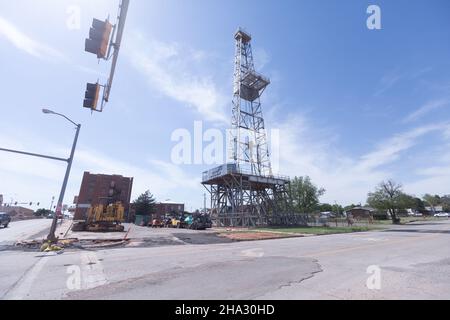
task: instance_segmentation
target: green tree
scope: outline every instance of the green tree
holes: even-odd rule
[[[335,204],[332,206],[333,210],[332,211],[339,215],[343,215],[345,210],[344,209],[341,205],[337,204]]]
[[[433,213],[435,212],[435,207],[441,204],[441,198],[437,195],[435,195],[425,194],[423,198],[424,202],[430,206],[431,206]]]
[[[136,215],[150,215],[155,212],[155,200],[153,196],[148,189],[147,191],[140,195],[133,203],[135,209]]]
[[[399,224],[400,220],[397,215],[398,211],[404,209],[412,207],[414,203],[414,198],[410,196],[403,193],[401,185],[396,183],[391,180],[387,180],[389,181],[380,183],[374,192],[368,194],[367,202],[370,206],[379,210],[384,210],[388,211],[394,224]]]
[[[47,209],[39,209],[35,211],[34,215],[38,217],[45,217],[50,214],[52,213],[52,211]]]
[[[398,201],[398,205],[399,207],[397,211],[402,211],[407,214],[406,209],[415,209],[415,207],[417,204],[416,198],[410,195],[403,193],[402,193],[399,198]]]
[[[413,201],[415,202],[411,208],[418,212],[424,212],[425,210],[425,204],[422,200],[422,199],[416,197]]]
[[[332,212],[338,215],[342,215],[344,211],[344,209],[341,205],[337,204],[336,204],[323,203],[318,205],[317,210],[321,212]]]
[[[445,195],[441,197],[441,205],[443,206],[443,210],[446,212],[450,212],[450,195]]]
[[[290,184],[289,189],[290,195],[292,202],[293,207],[296,212],[303,213],[310,213],[318,209],[319,203],[319,198],[325,193],[325,189],[319,188],[313,184],[309,176],[303,177],[294,177]]]

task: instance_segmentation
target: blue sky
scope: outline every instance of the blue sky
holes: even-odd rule
[[[135,177],[133,197],[149,188],[160,201],[168,200],[185,202],[188,210],[202,206],[204,189],[200,184],[201,172],[212,167],[206,164],[174,164],[170,154],[176,144],[170,137],[177,128],[193,132],[194,121],[201,121],[204,129],[216,128],[224,131],[230,126],[234,45],[233,35],[238,26],[243,27],[253,35],[253,49],[258,70],[271,78],[272,82],[264,94],[262,102],[268,128],[279,130],[279,141],[273,144],[279,155],[279,173],[289,175],[310,175],[314,182],[328,190],[322,199],[326,202],[352,203],[365,202],[367,194],[382,180],[391,178],[403,184],[405,191],[420,196],[426,193],[449,194],[450,172],[450,4],[447,0],[421,1],[230,1],[132,0],[111,99],[104,112],[92,114],[81,107],[86,82],[105,81],[109,65],[84,52],[84,43],[93,17],[103,19],[109,14],[115,19],[118,1],[106,0],[20,0],[0,3],[0,86],[2,94],[0,136],[0,146],[67,157],[75,131],[62,119],[42,114],[40,110],[45,106],[67,115],[83,125],[65,203],[70,203],[79,190],[83,171],[121,174]],[[58,193],[66,166],[62,163],[0,153],[0,190],[6,201],[39,202],[46,207]],[[382,30],[370,30],[366,27],[367,7],[372,4],[381,7]],[[80,29],[69,29],[67,24],[72,6],[80,10]]]

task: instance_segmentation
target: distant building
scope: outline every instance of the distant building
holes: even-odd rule
[[[376,211],[377,210],[369,207],[364,207],[358,206],[346,211],[347,216],[351,216],[350,215],[354,218],[366,218],[373,215]]]
[[[163,202],[159,203],[156,203],[155,208],[155,215],[158,219],[162,217],[166,214],[175,213],[183,213],[184,211],[185,205],[180,203],[174,203]]]
[[[433,211],[433,207],[429,206],[427,206],[426,205],[425,210],[432,213],[439,213],[443,212],[443,206],[434,206],[434,210]]]
[[[74,220],[84,220],[86,217],[88,209],[92,206],[120,201],[124,205],[126,215],[128,214],[130,207],[130,201],[132,189],[133,178],[118,175],[92,174],[88,172],[84,172],[84,173],[79,195],[75,198],[76,202],[76,206]]]
[[[18,206],[0,206],[0,212],[6,213],[10,215],[13,221],[35,219],[36,217],[33,210]]]

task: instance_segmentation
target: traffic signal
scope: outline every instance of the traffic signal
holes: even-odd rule
[[[85,94],[85,98],[84,100],[83,107],[88,108],[92,110],[96,110],[98,102],[100,90],[100,86],[98,83],[94,84],[90,83],[87,83]]]
[[[85,51],[96,54],[99,59],[105,59],[108,51],[109,44],[109,40],[111,35],[112,29],[112,24],[108,20],[102,21],[97,19],[93,19],[92,27],[90,28],[89,37],[85,42]]]

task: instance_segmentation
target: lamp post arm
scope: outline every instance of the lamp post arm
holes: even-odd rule
[[[77,127],[80,125],[76,123],[66,116],[62,114],[54,112],[55,115],[58,115],[65,118],[67,120],[73,124]]]

